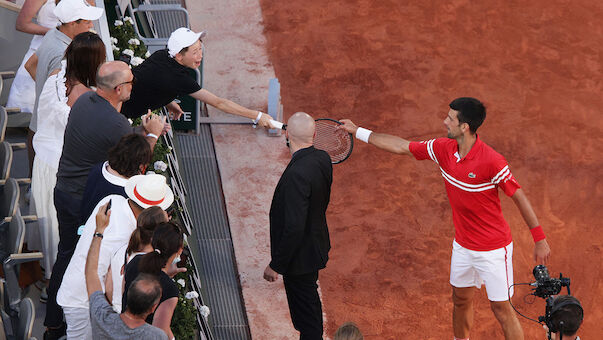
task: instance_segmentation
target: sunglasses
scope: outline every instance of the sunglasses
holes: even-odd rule
[[[131,81],[124,82],[120,83],[114,87],[114,91],[115,90],[120,86],[126,84],[130,84],[134,85],[135,81],[135,80],[134,76]]]

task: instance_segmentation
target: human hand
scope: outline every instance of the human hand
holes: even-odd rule
[[[148,110],[148,113],[142,117],[142,123],[143,127],[147,134],[150,133],[154,134],[158,136],[162,134],[166,122],[165,117],[160,117],[156,115],[152,114],[150,110]]]
[[[275,128],[270,123],[270,119],[271,121],[272,117],[266,113],[262,113],[261,117],[257,124],[262,127],[267,128]]]
[[[187,268],[183,267],[178,267],[177,264],[171,263],[168,267],[166,271],[166,274],[170,277],[172,278],[179,273],[188,271],[187,270]]]
[[[550,255],[550,248],[545,238],[535,243],[534,252],[534,258],[537,263],[540,264],[546,265],[549,259]]]
[[[549,331],[549,328],[545,325],[542,325],[544,330],[545,330],[547,337],[548,340]],[[554,334],[550,334],[550,338],[551,340],[555,340],[556,339],[556,335]]]
[[[110,201],[99,207],[98,211],[96,215],[96,232],[101,233],[103,233],[109,224],[111,212],[109,205],[111,201]]]
[[[265,270],[263,276],[264,279],[270,282],[275,282],[278,278],[278,273],[276,272],[268,265]]]
[[[351,120],[347,119],[343,119],[339,121],[344,124],[338,126],[337,129],[342,129],[355,136],[355,134],[358,128]]]
[[[184,112],[176,101],[173,101],[166,105],[169,113],[170,120],[179,120],[181,116]]]
[[[162,131],[162,135],[164,135],[171,130],[171,125],[164,117],[164,126]]]

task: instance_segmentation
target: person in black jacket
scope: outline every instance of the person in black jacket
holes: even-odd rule
[[[330,191],[332,180],[332,163],[328,154],[313,147],[315,128],[314,119],[306,113],[298,112],[289,119],[286,133],[287,141],[292,157],[290,162],[281,177],[276,187],[270,211],[271,263],[265,268],[264,279],[270,282],[277,281],[278,274],[282,274],[293,325],[300,333],[300,340],[309,340],[322,339],[323,330],[322,309],[317,289],[318,271],[326,266],[330,244],[326,216],[326,212],[330,197]]]

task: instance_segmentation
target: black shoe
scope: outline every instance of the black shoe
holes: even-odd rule
[[[64,322],[60,327],[56,328],[47,328],[43,336],[43,340],[57,340],[66,335],[66,325]]]

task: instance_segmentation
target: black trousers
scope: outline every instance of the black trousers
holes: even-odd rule
[[[81,200],[55,188],[54,193],[54,202],[57,213],[57,217],[59,226],[59,240],[57,257],[53,268],[47,291],[48,295],[44,325],[48,327],[59,327],[63,322],[63,312],[61,307],[57,304],[56,299],[57,293],[59,289],[65,272],[76,247],[79,237],[77,233],[78,228],[82,224],[80,211],[81,209]]]
[[[300,332],[300,340],[322,340],[323,330],[323,322],[321,302],[318,293],[318,287],[317,283],[318,275],[318,270],[307,274],[297,275],[284,275],[283,278],[291,317],[294,328]]]

